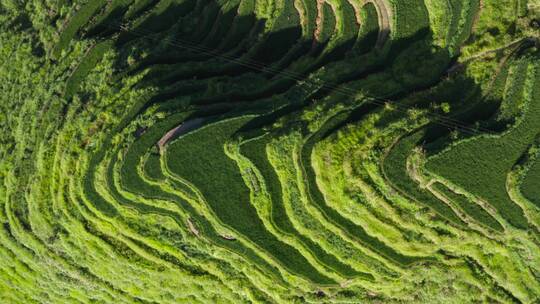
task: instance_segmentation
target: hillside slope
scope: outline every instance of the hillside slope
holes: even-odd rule
[[[540,3],[536,0],[147,0],[26,1],[0,0],[0,217],[0,303],[537,303],[540,299],[540,143]]]

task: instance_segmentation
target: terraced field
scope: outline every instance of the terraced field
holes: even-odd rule
[[[0,221],[0,303],[540,303],[540,41],[540,3],[536,0],[147,0],[26,1],[0,0]]]

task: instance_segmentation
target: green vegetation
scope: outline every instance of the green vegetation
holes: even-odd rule
[[[112,47],[113,43],[110,39],[97,44],[90,49],[70,76],[66,83],[65,96],[67,99],[73,96],[79,88],[80,84],[88,74],[99,62],[103,57],[105,53]]]
[[[525,177],[524,181],[522,185],[521,190],[526,197],[531,201],[537,205],[540,205],[540,195],[539,191],[540,191],[539,187],[538,187],[540,179],[540,168],[539,161],[536,161],[531,167]]]
[[[257,214],[249,203],[249,196],[247,187],[243,184],[240,174],[234,164],[233,160],[227,158],[224,149],[224,141],[249,120],[253,118],[248,116],[224,121],[206,126],[173,142],[167,152],[166,162],[171,173],[180,176],[199,191],[220,222],[226,223],[239,233],[244,235],[258,246],[272,254],[295,273],[306,276],[315,282],[328,285],[332,281],[317,273],[298,252],[282,243],[264,229],[263,225],[257,219]]]
[[[499,210],[500,214],[513,225],[523,229],[527,228],[528,224],[521,208],[512,202],[506,191],[506,184],[507,174],[525,151],[530,143],[534,140],[540,127],[540,102],[537,98],[540,85],[540,78],[537,74],[537,55],[532,55],[521,60],[530,62],[524,76],[517,75],[526,79],[520,91],[516,92],[513,89],[505,99],[521,99],[526,104],[523,115],[517,121],[515,125],[501,135],[481,136],[472,138],[455,145],[451,148],[431,158],[427,165],[428,170],[446,178],[475,195],[485,200]]]
[[[360,273],[345,265],[332,255],[326,252],[313,241],[302,235],[296,230],[287,215],[282,197],[282,189],[277,175],[267,158],[266,147],[269,140],[269,135],[264,135],[242,144],[241,148],[242,154],[250,160],[262,174],[272,202],[271,211],[271,219],[275,225],[286,233],[297,236],[303,244],[325,264],[334,269],[346,277],[352,277],[359,276]]]
[[[77,33],[92,17],[95,14],[106,4],[105,0],[101,1],[90,1],[81,8],[73,13],[75,14],[71,18],[67,20],[65,28],[62,29],[59,40],[53,52],[55,57],[59,57],[62,51],[66,49],[69,45],[71,41]]]
[[[432,187],[440,192],[450,200],[455,203],[466,213],[479,222],[493,229],[494,230],[502,232],[503,228],[489,213],[480,206],[469,200],[464,195],[456,193],[441,184],[436,184]]]
[[[534,0],[364,0],[142,0],[26,1],[0,0],[0,175],[0,303],[536,303],[540,301],[540,245],[539,140],[540,120],[540,5]]]
[[[422,132],[419,132],[400,140],[392,149],[383,161],[383,170],[387,179],[398,189],[405,195],[409,195],[419,203],[427,205],[435,211],[441,216],[458,225],[464,225],[463,221],[459,218],[451,208],[428,191],[422,189],[418,183],[414,181],[407,171],[407,158],[423,136]]]

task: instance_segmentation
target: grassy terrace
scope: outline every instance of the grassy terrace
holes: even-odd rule
[[[309,136],[302,148],[300,158],[302,169],[305,175],[308,194],[313,203],[322,211],[324,215],[343,229],[353,236],[358,239],[367,247],[374,251],[399,264],[404,265],[410,264],[418,260],[415,258],[402,255],[398,253],[384,243],[366,233],[362,227],[342,216],[335,210],[325,204],[324,198],[317,185],[313,167],[304,165],[310,160],[314,144],[322,138],[327,131],[331,129],[340,122],[339,118],[333,121],[331,120],[324,125],[316,133]]]
[[[443,185],[437,184],[433,186],[436,190],[441,192],[445,196],[453,202],[457,204],[463,211],[472,217],[479,222],[489,227],[494,230],[501,232],[503,231],[503,227],[485,210],[482,207],[467,199],[467,197],[461,194],[456,193],[452,191]]]
[[[530,200],[537,205],[540,205],[540,200],[539,191],[537,187],[540,176],[540,166],[537,160],[531,167],[529,171],[526,175],[525,179],[522,185],[521,190],[526,197]]]
[[[533,0],[364,0],[124,0],[22,1],[0,0],[0,237],[0,303],[520,303],[540,302],[538,157],[540,65],[540,8]]]
[[[326,252],[312,240],[298,233],[288,217],[282,196],[282,189],[277,175],[267,158],[266,146],[271,138],[268,133],[262,136],[246,142],[241,145],[241,153],[250,160],[263,176],[264,180],[264,184],[269,194],[272,203],[271,208],[271,221],[278,229],[289,235],[297,235],[298,240],[303,244],[320,259],[323,264],[327,265],[345,277],[351,277],[360,276],[359,272],[344,264],[331,254]]]
[[[457,225],[463,226],[464,223],[451,208],[428,191],[421,188],[409,175],[407,171],[407,159],[422,137],[423,133],[415,133],[411,135],[399,140],[393,147],[384,160],[382,166],[386,178],[391,182],[393,186],[400,190],[405,195],[409,196],[413,199],[433,209],[440,216]]]
[[[527,70],[525,83],[520,91],[514,92],[508,98],[524,99],[526,104],[525,110],[514,126],[501,135],[476,137],[458,144],[447,150],[431,158],[427,164],[427,169],[449,180],[485,200],[497,209],[508,222],[517,227],[523,229],[527,228],[528,224],[522,210],[511,201],[506,191],[506,175],[534,139],[540,126],[537,118],[540,112],[540,103],[535,96],[539,81],[536,73],[538,68],[534,62],[535,55],[530,55],[533,57],[522,59],[531,61]]]
[[[120,172],[122,188],[130,192],[143,196],[148,199],[156,199],[173,201],[180,206],[182,210],[190,215],[191,221],[197,223],[197,229],[207,238],[219,245],[232,251],[240,253],[263,267],[270,267],[253,251],[242,247],[237,243],[228,241],[222,238],[214,229],[207,220],[200,216],[195,208],[194,208],[178,193],[170,192],[155,184],[149,183],[144,176],[140,176],[137,169],[139,163],[151,149],[154,144],[158,141],[164,129],[170,129],[184,120],[190,113],[178,113],[170,116],[160,122],[155,124],[152,129],[147,131],[131,145],[129,150],[125,154]],[[161,170],[160,157],[153,154],[153,161],[149,163],[145,163],[145,167],[152,173],[150,178],[156,177],[160,180],[164,180],[166,176]],[[179,216],[170,210],[159,208],[158,212],[169,216],[175,219],[180,225],[184,225]],[[120,199],[127,204],[131,204],[128,200]],[[180,183],[174,183],[179,186]]]
[[[68,98],[72,97],[77,91],[81,83],[88,74],[92,68],[93,68],[99,63],[106,52],[112,48],[113,42],[110,40],[105,40],[107,41],[100,42],[95,45],[90,49],[76,68],[72,73],[66,84],[64,95]]]
[[[369,46],[375,44],[377,40],[378,33],[380,29],[377,18],[377,13],[373,3],[369,3],[363,6],[360,13],[362,17],[363,23],[360,29],[358,37],[356,44],[354,48],[358,53],[369,51]]]
[[[91,19],[94,14],[98,13],[99,10],[106,5],[106,1],[104,0],[102,1],[90,1],[79,10],[74,13],[73,17],[67,21],[65,28],[63,29],[58,42],[53,52],[56,57],[60,56],[62,51],[66,49],[71,41],[75,36],[80,29]]]
[[[188,134],[174,142],[167,151],[166,163],[170,171],[191,183],[202,193],[205,201],[216,215],[219,220],[245,236],[259,247],[275,256],[279,261],[292,271],[308,278],[319,284],[329,284],[333,281],[319,273],[294,249],[282,243],[267,231],[258,218],[255,210],[249,203],[249,189],[244,185],[233,161],[226,156],[224,149],[225,140],[252,118],[248,116],[229,120],[213,124],[195,132]],[[209,176],[207,172],[216,172],[213,176]],[[215,168],[220,168],[217,172]]]

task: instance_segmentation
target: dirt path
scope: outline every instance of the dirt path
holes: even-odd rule
[[[510,57],[518,50],[519,50],[524,43],[533,43],[537,45],[540,44],[540,41],[536,38],[528,37],[520,38],[510,42],[500,47],[493,49],[487,50],[480,52],[462,60],[461,62],[457,62],[451,67],[447,71],[448,74],[451,74],[463,68],[468,64],[475,60],[482,59],[490,55],[499,53],[505,51],[510,48],[514,48],[506,55],[505,55],[501,63],[505,63],[509,57]],[[494,74],[497,75],[498,73]]]
[[[295,8],[299,15],[300,20],[300,24],[302,28],[302,32],[306,35],[310,35],[305,33],[309,27],[308,21],[309,19],[308,17],[305,9],[302,0],[294,0],[293,4]]]
[[[373,4],[377,12],[379,27],[379,31],[376,46],[377,49],[381,49],[388,39],[391,32],[393,15],[392,14],[391,4],[386,0],[362,0],[360,4],[350,2],[355,9],[355,13],[358,24],[363,24],[360,15],[360,11],[362,7],[369,3]],[[314,34],[313,48],[320,42],[323,28],[324,11],[323,7],[326,2],[325,0],[317,0],[317,11],[316,26]]]
[[[364,4],[357,1],[351,0],[353,1],[349,1],[350,5],[353,7],[356,20],[357,24],[360,26],[362,25],[363,21],[361,15],[361,10]]]
[[[325,0],[317,0],[317,15],[315,25],[314,38],[312,48],[315,48],[320,41],[321,40],[322,30],[324,15],[324,9],[323,9],[325,2]]]
[[[236,240],[236,238],[232,236],[228,235],[220,235],[223,239],[230,240]]]
[[[535,39],[527,37],[525,38],[520,38],[510,42],[500,47],[494,49],[482,51],[482,52],[476,54],[464,59],[463,62],[465,64],[469,62],[486,56],[492,54],[497,53],[503,51],[508,48],[514,47],[515,46],[519,47],[519,45],[525,42],[535,43]]]
[[[339,284],[341,288],[345,288],[349,286],[352,282],[353,284],[353,280],[351,279],[347,279],[349,280],[344,281]]]
[[[157,145],[159,149],[160,153],[162,152],[166,144],[167,144],[174,139],[190,131],[199,127],[206,119],[200,118],[196,118],[182,123],[178,126],[174,128],[169,131],[158,141]]]
[[[484,0],[479,0],[479,6],[478,10],[475,15],[473,20],[471,29],[471,33],[474,33],[476,30],[477,29],[477,25],[480,19],[480,17],[485,7],[484,2]]]
[[[200,234],[198,230],[193,223],[189,217],[187,220],[187,224],[189,228],[189,229],[196,237],[200,237]]]

